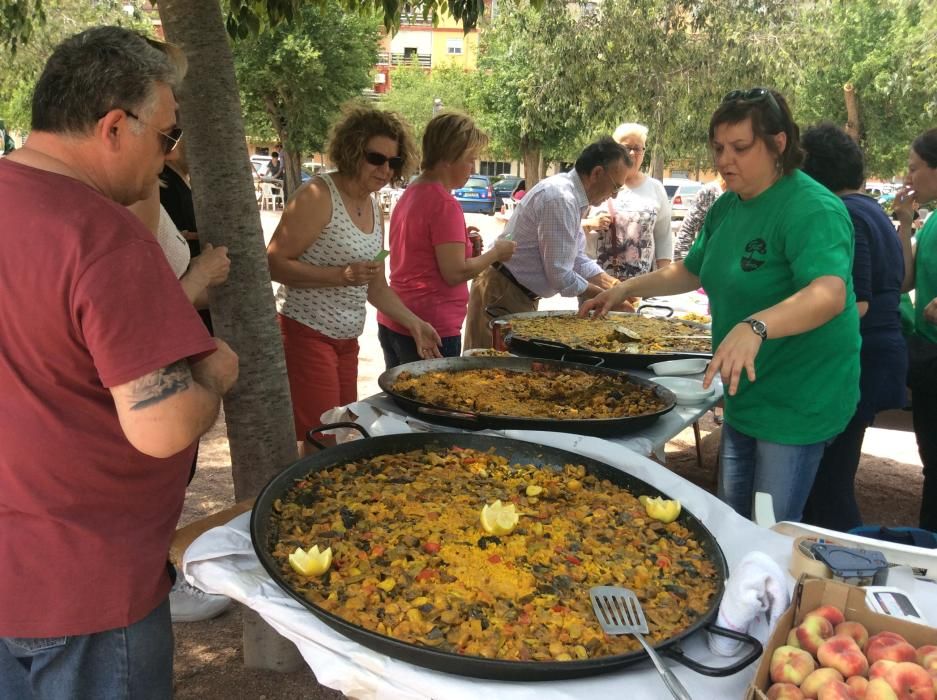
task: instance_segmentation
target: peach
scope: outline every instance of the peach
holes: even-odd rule
[[[917,662],[924,668],[929,671],[937,671],[937,646],[933,645],[925,645],[917,649]]]
[[[801,624],[796,629],[796,633],[800,648],[805,650],[816,656],[818,649],[823,642],[833,636],[834,629],[827,619],[818,615],[808,615]]]
[[[801,649],[800,644],[797,638],[797,627],[793,627],[789,632],[786,642],[786,645],[795,647]]]
[[[768,700],[804,700],[804,696],[800,689],[795,685],[790,683],[775,683],[768,688],[766,695]]]
[[[864,700],[898,700],[896,693],[883,678],[876,678],[869,681]]]
[[[866,675],[869,669],[868,662],[853,638],[845,635],[837,635],[825,641],[820,647],[817,654],[818,661],[823,666],[835,669],[846,678],[857,675]]]
[[[856,642],[860,649],[864,649],[869,638],[869,634],[865,626],[858,622],[852,621],[846,621],[835,626],[835,635],[844,635],[851,636]]]
[[[899,700],[935,700],[934,683],[929,673],[916,663],[908,662],[900,662],[889,668],[885,676],[885,681],[894,691]]]
[[[846,679],[846,684],[856,700],[864,700],[869,683],[868,679],[862,676],[853,676]]]
[[[770,679],[775,683],[786,682],[799,686],[808,675],[816,669],[816,663],[812,655],[804,650],[785,645],[777,648],[772,655],[769,667]]]
[[[916,649],[899,635],[887,632],[882,632],[869,638],[865,651],[870,664],[882,659],[890,660],[898,662],[912,662],[917,660],[917,654]]]
[[[826,683],[821,687],[817,696],[818,700],[854,700],[849,688],[843,681],[833,680]]]
[[[869,680],[877,678],[884,678],[885,675],[888,669],[895,665],[897,662],[885,659],[874,662],[870,667],[868,676]]]
[[[820,688],[824,685],[831,681],[843,681],[844,677],[840,672],[832,668],[819,668],[807,676],[801,684],[800,689],[805,698],[817,698]]]
[[[812,616],[820,616],[827,620],[834,628],[846,620],[842,611],[842,610],[832,605],[824,605],[806,614],[805,618]]]

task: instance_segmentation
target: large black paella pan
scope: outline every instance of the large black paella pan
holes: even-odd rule
[[[514,498],[528,512],[512,534],[501,537],[484,533],[480,526],[465,529],[432,549],[422,540],[384,550],[379,543],[382,527],[375,518],[396,498],[391,486],[413,489],[399,518],[414,518],[410,501],[428,500],[421,518],[444,518],[457,511],[466,491],[487,489],[485,463],[470,463],[471,477],[461,476],[451,465],[463,455],[487,454],[491,471],[496,460],[507,460],[548,483],[568,478],[570,465],[577,465],[581,491],[626,489],[630,494],[662,495],[657,489],[609,465],[559,449],[513,440],[474,434],[431,433],[384,436],[345,443],[294,463],[271,481],[258,498],[251,517],[251,536],[256,553],[268,573],[285,591],[332,628],[371,649],[427,668],[466,676],[517,681],[548,680],[587,676],[612,671],[647,658],[640,648],[609,655],[578,657],[574,654],[544,655],[538,645],[528,657],[507,659],[475,652],[470,644],[458,645],[460,630],[487,630],[503,639],[525,622],[524,615],[561,622],[580,602],[598,574],[589,573],[582,582],[556,572],[559,565],[569,574],[573,562],[585,572],[603,565],[597,550],[577,549],[574,543],[543,539],[560,518],[543,519],[532,499]],[[686,626],[657,640],[651,630],[651,643],[662,653],[706,675],[729,675],[748,665],[762,653],[758,641],[713,625],[727,576],[725,559],[712,534],[685,508],[676,522],[667,526],[674,535],[658,533],[670,548],[683,541],[700,559],[678,563],[676,552],[672,565],[706,580],[707,600]],[[411,597],[428,570],[439,569],[432,581],[451,589],[463,585],[460,576],[471,577],[465,561],[478,550],[495,566],[511,566],[510,579],[519,585],[532,576],[533,594],[508,602],[507,615],[496,614],[483,594],[474,593],[469,601],[454,597],[451,609],[464,617],[444,631],[440,603],[425,585],[419,589],[427,602]],[[752,646],[745,658],[725,668],[708,668],[684,656],[680,642],[703,628],[746,641]],[[318,527],[315,541],[336,551],[331,570],[313,583],[292,575],[283,553],[294,545],[311,545],[304,531]],[[417,475],[402,480],[394,465],[400,453],[411,453],[448,461],[427,463]],[[403,641],[403,621],[429,619],[423,639]],[[584,619],[587,630],[559,629],[548,641],[569,642],[569,635],[590,635],[599,622]],[[642,537],[627,541],[611,537],[604,550],[642,546]],[[368,559],[378,590],[355,575]],[[444,476],[447,487],[440,492],[428,491],[432,471]],[[671,584],[676,595],[686,595],[694,577]],[[535,549],[560,564],[532,564]],[[525,554],[509,553],[519,537],[525,537]],[[508,492],[493,490],[481,499],[512,497]],[[446,560],[449,550],[467,552],[465,559]],[[350,589],[369,591],[367,599],[354,599]],[[557,489],[553,508],[561,508],[565,495]],[[548,610],[532,603],[560,600]],[[614,534],[629,515],[617,515]],[[365,615],[378,624],[356,624]],[[626,585],[635,581],[600,581]],[[602,516],[597,511],[582,520]],[[412,520],[416,532],[422,520]],[[541,530],[539,539],[529,534]]]

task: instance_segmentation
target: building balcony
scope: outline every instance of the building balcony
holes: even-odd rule
[[[377,66],[386,65],[393,66],[409,65],[415,58],[421,68],[430,69],[432,66],[432,56],[428,53],[392,52],[378,52]]]

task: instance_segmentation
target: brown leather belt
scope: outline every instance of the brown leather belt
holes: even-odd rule
[[[503,265],[500,261],[492,263],[491,267],[499,272],[524,293],[531,301],[538,301],[542,298],[530,290],[519,282],[518,281],[507,267]]]

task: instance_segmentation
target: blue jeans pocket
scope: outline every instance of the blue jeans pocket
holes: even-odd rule
[[[28,654],[65,646],[69,637],[28,638],[7,637],[6,641],[11,647],[15,647],[20,650]]]

